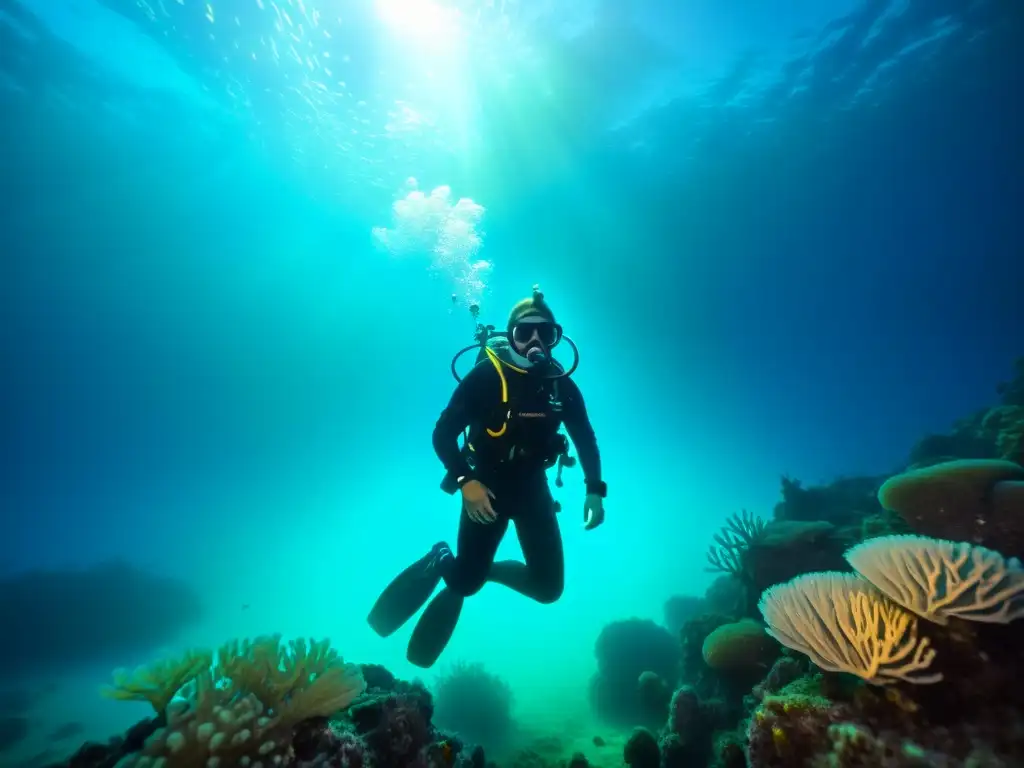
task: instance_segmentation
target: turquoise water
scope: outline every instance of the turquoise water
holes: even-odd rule
[[[608,621],[636,616],[659,620],[669,595],[704,593],[707,546],[729,515],[744,507],[770,518],[783,473],[813,483],[900,470],[914,441],[987,404],[1024,344],[1018,211],[1022,174],[1018,137],[1021,10],[1005,2],[798,2],[771,9],[760,3],[347,2],[35,0],[0,7],[4,288],[4,492],[0,563],[7,572],[89,566],[114,558],[186,581],[199,597],[203,615],[157,644],[67,667],[56,656],[22,672],[47,689],[46,717],[83,722],[88,739],[123,730],[146,710],[95,698],[111,669],[172,650],[268,632],[330,638],[349,660],[382,663],[401,677],[432,677],[454,660],[479,661],[511,683],[522,723],[587,735],[594,638]],[[423,673],[404,661],[406,631],[382,641],[364,623],[373,598],[394,574],[440,538],[454,539],[458,517],[429,438],[453,387],[450,357],[473,339],[472,303],[497,327],[537,283],[581,351],[578,381],[598,436],[609,491],[605,526],[582,531],[583,478],[576,468],[557,491],[568,568],[563,599],[540,606],[493,584],[468,601],[457,632],[437,669]],[[519,556],[511,534],[498,557]],[[38,752],[41,731],[22,748]]]

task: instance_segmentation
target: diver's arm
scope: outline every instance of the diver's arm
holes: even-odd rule
[[[570,379],[565,378],[560,383],[565,395],[563,402],[563,423],[575,447],[584,475],[587,493],[605,496],[606,486],[602,480],[600,455],[594,431],[581,393],[577,385]]]
[[[435,452],[449,474],[454,478],[469,478],[472,474],[459,445],[459,438],[469,425],[483,417],[482,404],[486,402],[486,392],[495,390],[498,384],[492,381],[494,372],[493,366],[489,365],[477,365],[456,387],[447,406],[442,412],[435,426],[432,439]]]

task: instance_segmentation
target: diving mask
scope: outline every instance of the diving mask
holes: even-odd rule
[[[521,319],[512,327],[511,332],[512,342],[521,347],[530,347],[532,342],[538,344],[546,350],[549,350],[557,345],[562,336],[562,327],[539,316],[528,316]]]

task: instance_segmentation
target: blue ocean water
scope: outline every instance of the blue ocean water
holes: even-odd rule
[[[581,353],[577,380],[597,433],[609,490],[604,527],[582,531],[583,478],[577,468],[558,491],[567,566],[566,594],[556,605],[537,605],[495,585],[470,600],[443,660],[478,660],[509,681],[525,723],[586,721],[594,639],[608,621],[634,616],[660,619],[665,598],[706,589],[705,550],[726,518],[743,507],[770,518],[783,473],[812,484],[900,470],[916,440],[990,403],[1024,347],[1021,115],[1023,6],[1003,0],[593,2],[390,0],[7,0],[0,5],[0,142],[3,398],[0,565],[8,579],[40,569],[86,569],[111,560],[187,583],[197,604],[162,618],[163,606],[135,600],[123,634],[159,625],[160,635],[70,660],[62,646],[5,672],[47,688],[46,718],[83,723],[86,737],[102,739],[139,718],[144,710],[95,698],[110,670],[166,651],[270,632],[330,638],[345,657],[432,679],[405,662],[405,634],[382,641],[364,623],[369,606],[389,578],[438,539],[455,537],[458,504],[438,489],[443,471],[431,447],[431,431],[453,388],[451,355],[474,340],[470,304],[501,328],[512,305],[538,284]],[[21,605],[1,617],[6,635],[63,627]],[[19,750],[30,755],[46,741],[41,728]],[[511,534],[500,555],[519,555]]]

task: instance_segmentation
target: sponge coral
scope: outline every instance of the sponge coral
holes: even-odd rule
[[[954,541],[966,541],[998,549],[1008,555],[1024,556],[1024,467],[1010,461],[994,460],[956,460],[909,471],[888,479],[878,490],[878,500],[885,509],[896,513],[915,531],[921,534]]]
[[[359,667],[347,664],[330,646],[329,641],[309,642],[300,639],[283,646],[279,635],[229,642],[220,649],[216,666],[211,666],[212,654],[193,650],[177,661],[162,661],[131,673],[117,672],[113,686],[104,692],[113,699],[150,701],[158,712],[166,713],[166,727],[156,731],[147,741],[142,751],[122,762],[123,768],[146,768],[159,765],[163,768],[191,768],[202,765],[211,768],[288,764],[293,757],[292,732],[297,723],[312,717],[326,717],[348,706],[365,688]],[[189,688],[186,698],[171,700],[185,688]]]
[[[702,646],[702,657],[709,667],[719,670],[743,669],[761,666],[773,660],[778,653],[778,645],[766,632],[761,624],[750,619],[744,619],[737,622],[722,625],[713,631],[706,637]]]

